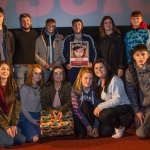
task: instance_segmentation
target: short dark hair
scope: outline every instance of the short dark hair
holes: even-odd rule
[[[50,18],[46,20],[45,24],[47,25],[49,23],[55,23],[56,25],[56,21],[54,19]]]
[[[142,13],[139,11],[134,11],[131,13],[131,17],[142,17]]]
[[[31,16],[30,15],[26,13],[22,13],[21,15],[20,13],[19,19],[21,23],[21,19],[24,18],[29,17],[31,20]]]
[[[146,45],[144,44],[138,44],[138,45],[134,47],[133,54],[138,51],[147,51],[148,53],[148,49]]]
[[[1,6],[0,9],[0,14],[1,12],[4,16],[4,12]]]
[[[77,18],[72,20],[72,25],[76,22],[81,22],[83,27],[83,23],[81,19]]]

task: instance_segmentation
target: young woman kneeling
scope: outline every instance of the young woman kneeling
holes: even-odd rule
[[[94,61],[93,67],[95,75],[94,79],[95,83],[96,86],[93,87],[95,87],[99,85],[99,89],[103,89],[100,92],[99,98],[100,98],[104,101],[98,105],[97,106],[94,111],[94,115],[98,118],[98,120],[108,126],[114,127],[115,129],[115,133],[111,136],[114,138],[121,138],[125,129],[124,125],[121,121],[121,118],[129,113],[131,109],[130,103],[125,91],[124,86],[122,81],[118,76],[114,75],[108,66],[105,60],[101,59],[98,59],[95,63]],[[130,123],[127,125],[129,126],[130,124],[133,120],[130,120],[130,118],[126,118],[126,123]]]
[[[26,140],[30,142],[37,142],[41,136],[40,125],[40,116],[41,106],[40,99],[41,89],[43,85],[43,79],[44,81],[43,74],[43,70],[41,66],[37,64],[32,64],[34,65],[31,65],[28,71],[27,80],[27,82],[22,86],[20,90],[21,102],[21,111],[19,123],[19,127],[21,128],[22,132],[26,137]]]
[[[22,144],[25,143],[26,138],[21,133],[21,131],[17,126],[19,118],[20,110],[21,104],[20,106],[20,101],[19,88],[16,82],[13,78],[13,69],[10,63],[5,61],[1,61],[0,64],[0,145],[5,148],[10,148],[14,143],[18,144]]]

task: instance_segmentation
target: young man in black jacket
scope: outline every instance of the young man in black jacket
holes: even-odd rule
[[[4,19],[4,12],[2,8],[0,6],[0,60],[3,61],[1,60],[6,60],[12,63],[12,59],[14,52],[14,39],[13,34],[9,31],[5,25],[3,25]]]
[[[150,61],[148,52],[148,48],[143,44],[136,45],[133,51],[133,57],[135,61],[131,64],[130,63],[129,67],[126,72],[126,86],[127,94],[131,104],[133,110],[135,114],[135,118],[136,132],[137,137],[141,138],[141,139],[145,138],[148,134],[150,122]]]

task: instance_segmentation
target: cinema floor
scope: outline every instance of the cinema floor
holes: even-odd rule
[[[13,146],[9,149],[16,150],[150,150],[150,134],[145,140],[141,140],[136,137],[135,134],[134,126],[132,125],[130,128],[125,131],[123,137],[119,139],[107,138],[103,138],[99,137],[95,139],[87,137],[88,138],[79,140],[72,136],[69,136],[65,138],[56,137],[52,139],[48,138],[44,138],[40,139],[38,143],[25,143],[25,144],[20,146],[16,145]],[[0,147],[0,150],[4,149],[1,147]]]

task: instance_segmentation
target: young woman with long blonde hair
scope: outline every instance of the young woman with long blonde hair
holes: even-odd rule
[[[93,76],[91,68],[87,67],[82,67],[78,75],[74,85],[71,92],[72,103],[72,107],[74,122],[74,133],[77,138],[85,138],[87,134],[88,135],[93,137],[97,137],[98,135],[98,127],[99,123],[97,119],[94,116],[93,111],[94,113],[94,108],[99,104],[99,100],[95,97],[95,94],[92,86]]]

